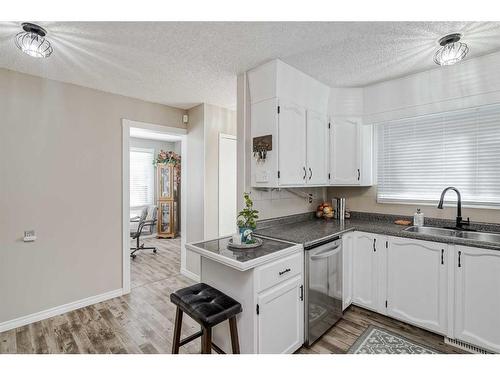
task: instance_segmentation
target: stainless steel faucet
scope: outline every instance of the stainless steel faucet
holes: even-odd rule
[[[458,189],[454,187],[447,187],[442,191],[441,195],[440,200],[437,207],[439,209],[443,209],[444,198],[446,193],[448,190],[452,190],[456,192],[458,198],[457,205],[456,227],[456,228],[461,229],[462,229],[464,225],[470,225],[470,220],[468,217],[466,222],[462,220],[461,205],[461,195]]]

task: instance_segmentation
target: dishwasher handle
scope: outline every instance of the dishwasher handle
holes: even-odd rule
[[[323,251],[311,256],[310,257],[311,260],[317,260],[329,257],[339,252],[340,252],[341,248],[340,249],[341,245],[340,244],[334,247],[334,248]]]

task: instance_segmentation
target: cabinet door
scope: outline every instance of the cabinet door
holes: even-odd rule
[[[279,165],[279,171],[280,175],[279,182],[280,185],[305,185],[307,176],[306,163],[306,120],[305,109],[301,107],[291,103],[279,101],[280,111],[278,119]]]
[[[352,257],[353,253],[352,249],[353,245],[353,233],[347,233],[342,236],[343,265],[343,301],[342,305],[344,310],[351,305],[352,299],[352,290],[353,262]]]
[[[302,275],[297,276],[281,283],[258,295],[258,304],[259,308],[258,323],[258,353],[273,354],[292,353],[303,344],[304,326],[304,311],[302,283]]]
[[[462,340],[496,352],[500,352],[500,251],[457,246],[456,250],[455,269],[455,337]]]
[[[378,296],[379,290],[378,279],[379,267],[378,263],[377,250],[379,246],[377,243],[378,236],[360,232],[355,232],[352,253],[352,266],[353,272],[352,287],[353,289],[352,302],[356,304],[376,311],[378,307]]]
[[[172,221],[172,213],[174,201],[160,201],[159,204],[158,230],[158,235],[166,234],[170,234],[173,232]]]
[[[423,328],[443,334],[447,333],[447,268],[447,245],[438,243],[400,238],[390,238],[387,253],[387,315],[411,323]]]
[[[307,143],[306,151],[307,155],[307,184],[324,185],[328,184],[328,131],[328,119],[326,115],[322,115],[313,111],[307,110],[307,136],[306,134]]]
[[[159,164],[158,167],[158,172],[159,194],[159,199],[173,199],[172,180],[172,174],[173,168],[166,164]]]
[[[330,134],[330,170],[331,176],[330,183],[336,185],[358,185],[360,182],[360,177],[361,173],[360,169],[359,144],[359,125],[356,119],[334,119],[332,123]]]

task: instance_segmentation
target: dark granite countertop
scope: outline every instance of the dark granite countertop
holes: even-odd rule
[[[245,249],[233,249],[228,247],[229,237],[222,238],[196,243],[186,244],[187,248],[203,256],[243,271],[255,267],[268,261],[286,255],[291,252],[297,251],[297,247],[295,243],[281,241],[270,239],[263,239],[263,245],[257,248]]]
[[[286,218],[261,222],[256,232],[257,235],[289,241],[307,246],[328,238],[337,236],[343,233],[356,230],[369,233],[399,237],[410,238],[443,243],[485,248],[495,250],[500,250],[500,244],[496,243],[444,236],[426,234],[404,231],[404,229],[408,227],[394,224],[395,218],[403,218],[400,216],[386,215],[364,214],[354,214],[351,219],[347,220],[342,224],[337,220],[326,221],[322,219],[317,219],[310,215],[297,215],[294,219],[287,222]],[[500,231],[500,227],[497,225],[483,224],[477,223],[473,225],[482,231]],[[449,221],[429,219],[424,224],[430,226],[438,226]]]

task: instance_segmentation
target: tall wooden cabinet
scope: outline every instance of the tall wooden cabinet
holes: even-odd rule
[[[178,173],[176,167],[172,164],[158,164],[157,168],[158,178],[157,176],[158,190],[158,210],[157,233],[157,238],[173,238],[177,235],[179,218],[178,217],[178,197],[179,193],[178,184]]]

